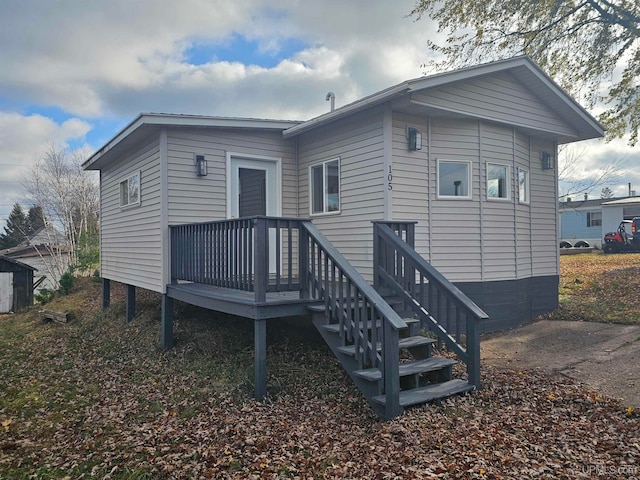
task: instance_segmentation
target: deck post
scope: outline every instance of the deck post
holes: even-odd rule
[[[135,316],[136,304],[136,291],[135,286],[131,285],[127,285],[126,294],[126,322],[128,323],[132,321]]]
[[[309,268],[308,243],[309,241],[307,231],[303,222],[299,226],[299,256],[298,261],[300,288],[300,299],[310,299],[310,293],[308,275]]]
[[[105,278],[102,278],[102,309],[105,310],[110,307],[110,280]]]
[[[256,319],[254,322],[255,364],[255,396],[256,400],[261,401],[265,398],[266,394],[266,327],[267,319]]]
[[[254,254],[254,266],[255,274],[254,293],[256,302],[265,302],[267,289],[269,266],[269,241],[267,223],[266,218],[260,217],[254,218],[255,231]]]
[[[399,343],[399,335],[398,331],[394,329],[388,321],[384,321],[384,325],[383,329],[384,333],[384,363],[383,367],[384,371],[384,386],[386,399],[385,408],[385,418],[390,419],[394,418],[402,414],[403,409],[399,402],[400,390],[399,365],[400,363],[398,341]]]
[[[173,299],[166,294],[162,294],[161,311],[161,349],[166,350],[172,348],[174,343],[173,332]]]

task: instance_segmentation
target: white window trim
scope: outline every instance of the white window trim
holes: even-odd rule
[[[485,176],[486,180],[485,185],[485,193],[487,201],[491,201],[506,202],[511,201],[511,194],[512,186],[510,181],[511,179],[511,167],[510,165],[497,162],[486,162],[485,169]],[[502,167],[506,169],[505,176],[505,180],[508,184],[506,186],[506,197],[489,197],[489,179],[488,174],[489,170],[489,166],[493,166]]]
[[[518,168],[517,171],[517,176],[518,194],[518,201],[520,204],[529,205],[530,203],[530,174],[528,169]],[[520,172],[524,172],[526,180],[525,185],[525,189],[526,195],[524,201],[520,197],[520,181],[519,176]]]
[[[141,202],[141,170],[129,174],[118,182],[118,192],[119,196],[120,208],[122,210],[128,209],[140,206]],[[136,176],[138,177],[138,198],[136,202],[130,203],[123,203],[122,192],[122,184],[127,181],[127,192],[128,190],[128,183],[131,178]]]
[[[437,199],[452,200],[458,201],[465,200],[472,200],[473,198],[472,172],[473,166],[473,162],[469,160],[437,159],[436,185]],[[466,163],[468,166],[468,173],[467,177],[468,191],[469,192],[467,196],[443,195],[440,194],[440,163]]]
[[[330,159],[309,165],[308,170],[309,200],[309,215],[315,217],[336,215],[340,214],[342,210],[341,187],[342,184],[341,179],[341,157],[335,157]],[[338,164],[338,198],[339,206],[338,210],[334,211],[313,212],[313,193],[312,170],[315,167],[319,165],[323,165],[323,187],[325,187],[324,182],[326,178],[326,164],[337,160]],[[323,188],[323,197],[324,199],[325,192]],[[325,204],[324,208],[326,208]]]

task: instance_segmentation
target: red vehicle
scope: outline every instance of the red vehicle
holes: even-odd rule
[[[623,220],[620,224],[616,232],[610,232],[606,234],[604,238],[603,249],[604,253],[640,252],[640,217],[636,217],[631,220]],[[626,227],[630,224],[631,234],[628,233]]]

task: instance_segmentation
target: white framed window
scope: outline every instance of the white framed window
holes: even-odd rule
[[[519,203],[526,204],[530,204],[530,195],[529,174],[528,170],[518,168],[518,185]]]
[[[339,213],[341,209],[340,200],[340,159],[336,158],[309,167],[310,199],[310,214]]]
[[[471,161],[462,161],[444,160],[438,159],[437,166],[438,198],[447,199],[458,199],[463,200],[472,198],[471,187],[471,171],[472,165]]]
[[[140,171],[132,174],[120,182],[120,206],[123,207],[135,206],[140,204]]]
[[[510,171],[509,166],[500,164],[487,163],[486,171],[487,181],[487,199],[494,200],[498,199],[507,200],[510,198],[510,184],[511,186],[509,171]]]
[[[602,212],[598,211],[595,211],[591,212],[587,212],[587,227],[602,226]]]

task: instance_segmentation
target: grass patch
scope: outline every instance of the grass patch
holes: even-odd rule
[[[561,320],[580,320],[584,321],[629,324],[640,324],[640,297],[637,293],[640,288],[640,254],[618,254],[606,255],[599,251],[586,254],[561,256],[560,261],[559,309],[549,314],[546,318]]]

